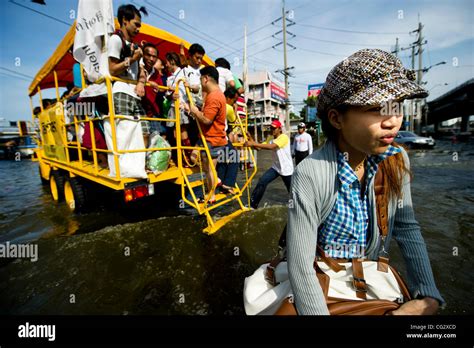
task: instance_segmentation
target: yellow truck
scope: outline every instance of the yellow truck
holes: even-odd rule
[[[121,149],[117,144],[116,124],[126,116],[115,114],[113,105],[112,84],[120,79],[113,77],[102,78],[94,84],[105,83],[107,92],[108,114],[100,119],[86,112],[79,116],[75,110],[66,110],[66,102],[70,95],[61,99],[59,88],[69,86],[73,81],[73,66],[78,63],[73,58],[72,51],[76,29],[73,24],[54,53],[39,71],[29,87],[30,102],[33,120],[39,126],[40,134],[37,139],[36,159],[39,163],[40,176],[44,184],[49,184],[51,195],[56,202],[65,202],[71,210],[78,211],[88,206],[87,181],[118,191],[123,191],[123,201],[130,202],[153,194],[159,195],[155,184],[166,181],[181,186],[181,200],[207,218],[207,226],[203,232],[210,234],[215,233],[225,224],[249,209],[244,205],[243,198],[249,199],[249,188],[257,170],[256,161],[251,150],[243,146],[246,139],[247,119],[237,118],[235,126],[241,127],[241,142],[233,144],[245,162],[251,165],[245,165],[240,187],[237,183],[233,194],[216,194],[216,202],[209,202],[209,197],[202,201],[194,191],[199,187],[207,198],[206,194],[217,187],[206,187],[200,156],[194,167],[187,164],[184,152],[193,150],[204,151],[210,159],[209,149],[198,124],[198,136],[204,146],[182,146],[180,124],[179,100],[175,102],[175,119],[167,119],[140,117],[140,121],[159,121],[176,122],[176,146],[164,148]],[[146,178],[121,177],[119,157],[129,153],[149,153],[153,151],[170,151],[175,150],[177,155],[176,161],[171,163],[165,171],[158,174],[147,172]],[[178,52],[181,42],[187,50],[191,44],[172,34],[143,22],[135,41],[139,42],[143,41],[155,43],[162,54],[171,51]],[[110,146],[105,149],[96,147],[96,138],[94,130],[98,122],[109,122],[111,130]],[[92,146],[88,148],[84,147],[78,135],[88,124]],[[223,217],[215,218],[214,210],[224,205],[236,207],[230,214]],[[100,153],[113,157],[113,169],[99,165]],[[45,103],[41,92],[51,88],[55,89],[56,98]],[[83,88],[87,87],[82,66],[80,70],[82,86],[72,91],[72,96],[79,94]],[[212,59],[205,55],[203,62],[207,65],[213,65]],[[212,175],[217,179],[216,168],[212,165]],[[39,107],[34,108],[34,98],[38,98]],[[169,89],[162,86],[163,91]],[[189,90],[186,89],[190,100]]]

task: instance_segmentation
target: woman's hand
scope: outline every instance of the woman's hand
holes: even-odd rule
[[[424,297],[426,298],[412,300],[402,305],[397,309],[387,314],[389,315],[433,315],[437,313],[439,307],[439,303],[436,299],[428,297]]]

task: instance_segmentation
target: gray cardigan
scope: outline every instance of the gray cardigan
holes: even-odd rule
[[[324,146],[300,163],[293,174],[291,188],[291,198],[288,213],[287,249],[289,276],[297,310],[300,315],[320,315],[329,314],[320,285],[317,280],[313,266],[316,248],[318,228],[325,220],[331,211],[336,201],[339,182],[337,178],[337,153],[335,144],[328,140]],[[411,293],[415,298],[419,295],[432,297],[443,303],[445,303],[435,284],[425,243],[421,234],[419,224],[415,219],[412,204],[409,177],[407,172],[403,178],[402,201],[398,202],[396,198],[390,200],[388,207],[388,234],[384,247],[387,252],[392,236],[397,241],[406,263],[408,275],[407,282]],[[368,183],[369,201],[369,213],[370,217],[366,255],[373,260],[377,258],[381,241],[377,224],[374,185],[374,178]],[[409,168],[409,158],[406,152],[402,148],[402,153],[407,167]]]

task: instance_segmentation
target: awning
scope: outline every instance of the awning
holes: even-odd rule
[[[39,71],[32,82],[28,90],[29,96],[35,95],[39,86],[42,90],[54,87],[55,85],[53,72],[56,71],[58,78],[58,83],[59,87],[66,87],[69,83],[73,82],[73,74],[72,72],[73,66],[76,62],[73,57],[72,53],[72,49],[74,41],[75,29],[75,23],[74,23],[53,54]],[[155,44],[159,51],[159,57],[165,62],[165,54],[169,52],[174,52],[179,53],[179,48],[182,41],[184,44],[186,53],[191,44],[188,42],[164,30],[142,23],[139,34],[135,37],[134,42],[141,42],[142,40]],[[202,62],[207,65],[214,65],[213,61],[206,54]],[[119,28],[118,20],[114,25]]]

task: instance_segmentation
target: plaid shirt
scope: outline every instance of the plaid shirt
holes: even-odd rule
[[[339,258],[344,258],[363,257],[365,254],[369,221],[369,204],[367,189],[361,199],[361,186],[356,174],[345,159],[344,154],[338,151],[338,177],[340,184],[335,205],[327,218],[319,228],[318,239],[318,243],[330,257]],[[375,175],[378,167],[378,164],[387,157],[402,151],[398,148],[390,145],[386,152],[380,155],[369,156],[366,165],[366,187]]]

